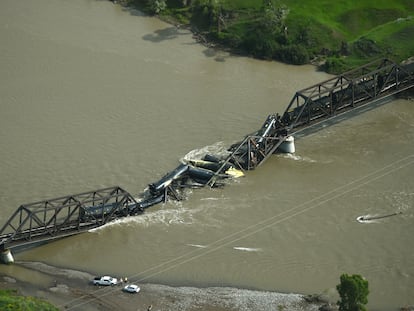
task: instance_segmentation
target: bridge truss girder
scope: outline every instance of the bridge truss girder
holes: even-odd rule
[[[0,231],[0,247],[4,249],[6,245],[21,244],[35,242],[37,238],[45,241],[46,237],[52,239],[74,234],[83,231],[100,226],[118,217],[118,215],[124,214],[129,206],[138,203],[128,192],[117,186],[82,193],[21,205],[13,214],[5,224]],[[106,210],[102,209],[102,214],[96,213],[85,220],[85,211],[89,208],[98,208],[101,206],[110,206]]]
[[[395,63],[387,59],[382,59],[370,63],[366,65],[327,80],[297,92],[291,100],[282,117],[282,122],[291,130],[306,126],[320,119],[332,117],[340,112],[351,109],[366,102],[392,95],[412,87],[414,77],[407,70]]]
[[[206,183],[211,186],[214,186],[217,176],[223,172],[228,163],[232,163],[237,168],[243,171],[248,170],[253,170],[266,161],[278,148],[287,138],[284,128],[276,126],[268,134],[260,136],[261,135],[254,134],[246,136],[242,142],[235,144],[228,150],[231,152],[227,157],[220,168],[215,173],[211,179]]]
[[[246,170],[252,170],[256,168],[262,164],[267,158],[275,152],[275,151],[286,138],[286,136],[275,134],[270,134],[266,136],[249,135],[233,150],[228,159],[237,164],[238,168]]]

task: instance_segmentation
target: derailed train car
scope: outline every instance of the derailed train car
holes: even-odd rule
[[[147,191],[142,194],[143,199],[138,203],[140,207],[147,208],[155,204],[166,201],[170,198],[177,200],[181,200],[183,197],[183,191],[188,188],[197,188],[204,187],[213,177],[221,180],[229,178],[235,178],[243,176],[245,175],[242,171],[237,169],[232,165],[228,163],[224,163],[223,160],[211,155],[206,155],[201,159],[189,160],[179,165],[173,170],[165,175],[159,180],[148,185]],[[217,182],[214,187],[218,187],[224,184]]]
[[[109,217],[112,218],[124,217],[130,215],[134,215],[139,214],[143,212],[143,207],[141,207],[139,203],[133,202],[124,203],[120,202],[113,202],[111,203],[101,204],[82,207],[80,209],[80,219],[83,221],[93,221],[98,220]]]

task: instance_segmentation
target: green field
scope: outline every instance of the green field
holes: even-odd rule
[[[414,1],[410,0],[362,0],[358,1],[346,0],[341,1],[323,0],[286,0],[282,1],[273,1],[277,5],[284,5],[289,9],[288,24],[292,24],[305,21],[310,23],[315,22],[325,26],[345,39],[349,41],[357,39],[379,26],[385,25],[396,21],[400,18],[414,17]],[[243,9],[254,10],[259,10],[262,5],[263,0],[229,0],[222,1],[225,8],[231,10],[239,10]],[[393,32],[393,28],[388,31]]]
[[[208,39],[231,49],[235,52],[265,59],[273,59],[289,63],[300,64],[316,61],[324,64],[323,69],[330,72],[340,72],[381,57],[388,57],[398,62],[414,55],[414,0],[335,0],[194,0],[190,1],[176,0],[165,0],[166,6],[158,13],[162,16],[172,16],[181,23],[187,24]],[[149,12],[154,12],[154,2],[163,0],[128,0],[139,4]]]

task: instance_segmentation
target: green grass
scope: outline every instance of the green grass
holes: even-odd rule
[[[5,311],[36,311],[40,310],[45,311],[57,311],[60,310],[47,302],[38,298],[33,297],[19,296],[16,291],[12,290],[0,290],[0,310]]]
[[[349,41],[362,35],[367,31],[377,26],[400,18],[404,18],[414,14],[414,1],[410,0],[361,0],[357,1],[347,0],[339,0],[335,1],[329,0],[285,0],[279,2],[288,7],[293,20],[298,18],[316,20],[330,28],[343,33]],[[226,2],[233,2],[232,7],[241,7],[253,9],[258,9],[261,4],[260,0],[229,0]]]
[[[390,57],[396,61],[400,61],[414,55],[414,0],[361,0],[357,1],[347,0],[285,0],[280,2],[288,8],[289,12],[286,22],[291,36],[295,36],[306,28],[311,34],[310,43],[306,47],[310,52],[315,54],[322,50],[328,50],[328,58],[338,58],[337,62],[342,64],[338,70],[326,69],[336,74],[340,70],[347,70],[379,57]],[[336,54],[342,42],[347,42],[351,54],[345,57]],[[262,1],[234,0],[235,3],[243,3],[244,7],[255,9]],[[361,49],[363,40],[370,40],[377,46],[367,50]]]
[[[260,31],[261,24],[263,0],[219,0],[225,16],[225,26],[218,31],[217,21],[212,22],[205,16],[198,15],[194,19],[191,7],[183,7],[182,0],[167,0],[168,9],[162,14],[175,17],[180,23],[189,24],[193,23],[199,31],[205,31],[207,37],[229,47],[237,52],[264,58],[270,58],[294,63],[294,59],[305,61],[315,59],[326,59],[328,64],[335,64],[335,67],[324,66],[325,70],[336,74],[340,70],[347,70],[376,58],[389,57],[398,62],[414,55],[414,0],[274,0],[275,7],[285,7],[289,11],[284,22],[288,32],[280,30],[279,34],[269,34],[267,30]],[[122,0],[131,3],[140,4],[140,8],[149,8],[147,0]]]
[[[406,17],[414,13],[414,1],[400,0],[361,0],[357,1],[347,0],[339,0],[335,1],[327,0],[285,0],[283,3],[290,9],[290,13],[295,17],[310,18],[314,19],[332,29],[343,34],[347,40],[352,40],[362,35],[371,28],[390,21],[400,17]]]
[[[404,59],[413,56],[414,46],[414,15],[412,18],[398,19],[388,23],[379,26],[372,29],[364,35],[365,37],[377,42],[385,49],[389,52],[391,56],[398,55]]]

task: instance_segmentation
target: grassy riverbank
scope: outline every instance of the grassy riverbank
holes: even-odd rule
[[[322,69],[332,73],[338,73],[382,57],[387,57],[399,62],[414,55],[414,0],[364,0],[356,1],[304,0],[300,1],[290,0],[183,0],[122,0],[126,4],[136,6],[150,14],[157,14],[162,18],[172,18],[181,24],[190,26],[203,40],[220,45],[237,53],[265,59],[272,59],[288,63],[301,64],[312,62],[320,64]]]
[[[38,298],[29,296],[24,296],[18,295],[17,290],[12,290],[0,290],[0,310],[7,311],[17,311],[22,310],[31,311],[31,310],[35,311],[39,310],[48,311],[58,311],[58,309],[49,303]]]

